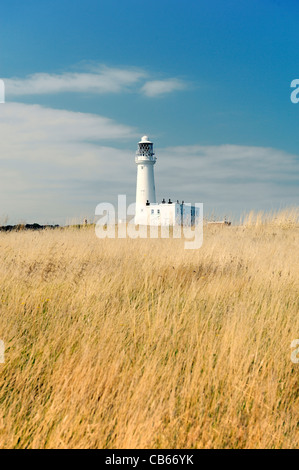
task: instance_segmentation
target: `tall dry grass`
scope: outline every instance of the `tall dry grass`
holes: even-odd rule
[[[234,227],[205,227],[203,247],[196,251],[183,250],[183,240],[98,240],[93,229],[70,229],[39,232],[0,233],[0,273],[1,291],[0,314],[0,338],[6,342],[5,363],[0,365],[0,447],[5,448],[291,448],[299,446],[299,364],[291,363],[291,341],[299,336],[299,272],[298,257],[299,245],[298,210],[284,214],[277,214],[271,218],[249,216],[245,225]]]

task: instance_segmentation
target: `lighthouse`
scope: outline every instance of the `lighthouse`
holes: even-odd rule
[[[135,162],[137,166],[137,174],[136,197],[136,208],[135,223],[142,223],[146,214],[146,207],[147,205],[156,203],[156,196],[154,174],[154,166],[156,162],[156,158],[153,149],[153,144],[146,135],[143,136],[138,144],[138,150],[136,151]]]
[[[166,226],[195,225],[199,218],[199,209],[190,204],[178,201],[174,202],[169,199],[167,203],[164,197],[161,203],[156,203],[156,198],[154,174],[154,166],[157,160],[153,149],[153,144],[145,134],[138,143],[138,149],[135,156],[135,162],[137,166],[136,204],[135,213],[135,225]]]

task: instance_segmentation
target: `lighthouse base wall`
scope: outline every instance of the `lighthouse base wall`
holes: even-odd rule
[[[191,205],[192,204],[166,203],[162,203],[158,204],[150,204],[148,205],[136,204],[135,225],[161,226],[193,226],[198,223],[200,215],[199,208]]]

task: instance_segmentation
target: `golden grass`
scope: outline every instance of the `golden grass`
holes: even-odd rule
[[[183,250],[183,240],[98,240],[92,228],[0,234],[1,290],[0,315],[0,338],[6,343],[5,363],[0,365],[0,448],[294,448],[299,446],[299,365],[291,362],[291,341],[299,336],[299,271],[298,258],[299,246],[298,209],[269,217],[250,215],[241,227],[205,227],[203,247],[197,251]]]

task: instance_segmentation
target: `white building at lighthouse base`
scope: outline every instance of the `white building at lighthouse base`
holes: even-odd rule
[[[193,226],[198,224],[200,217],[200,209],[190,204],[175,202],[163,202],[161,203],[154,203],[140,206],[136,209],[135,222],[136,225],[169,226],[171,227],[178,226]]]

